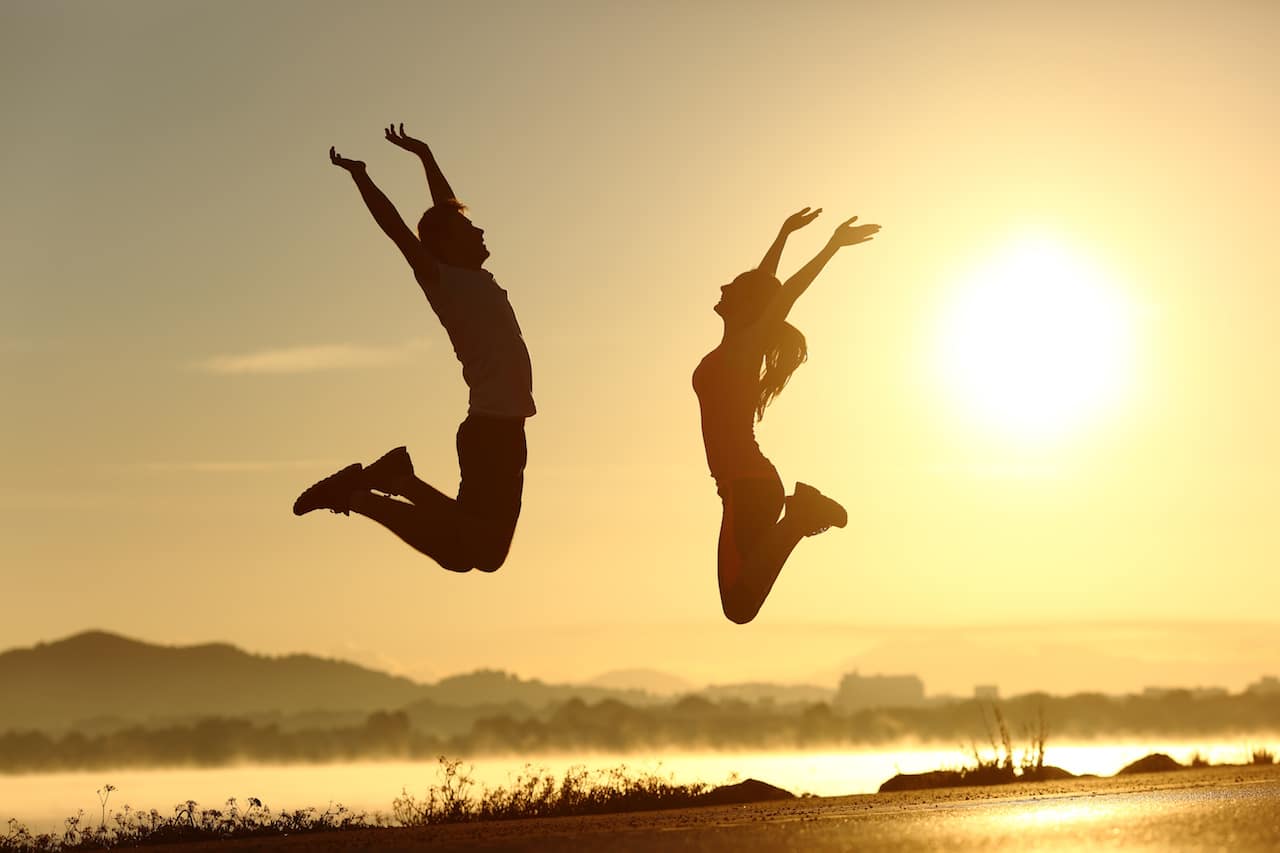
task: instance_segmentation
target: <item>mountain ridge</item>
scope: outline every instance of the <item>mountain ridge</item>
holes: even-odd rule
[[[405,709],[413,718],[459,716],[448,709],[525,706],[531,712],[575,697],[588,701],[619,699],[641,706],[658,700],[644,691],[581,685],[550,684],[497,670],[483,670],[445,677],[430,685],[346,661],[300,653],[275,656],[251,653],[225,642],[183,646],[154,644],[95,628],[59,640],[0,651],[0,684],[5,685],[5,701],[0,704],[0,731],[29,729],[55,732],[81,728],[103,729],[213,717],[283,718],[313,715],[339,717]]]
[[[367,712],[403,705],[421,696],[424,686],[402,677],[385,674],[352,663],[302,654],[279,657],[252,654],[227,643],[174,646],[157,645],[95,629],[59,640],[0,652],[0,684],[6,685],[6,700],[0,708],[0,728],[63,729],[90,717],[142,722],[155,717],[235,716],[253,713],[295,713],[319,709],[346,712]]]

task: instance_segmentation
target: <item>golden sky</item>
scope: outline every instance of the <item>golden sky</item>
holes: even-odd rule
[[[18,2],[0,7],[0,77],[6,148],[0,163],[0,470],[1,649],[100,626],[158,642],[228,640],[256,651],[332,654],[435,676],[486,664],[559,679],[641,664],[714,679],[807,677],[860,651],[827,633],[875,628],[1274,621],[1280,600],[1280,355],[1276,201],[1280,193],[1280,6],[1270,2],[1004,3],[308,3]],[[428,140],[491,247],[490,269],[510,293],[533,357],[539,414],[530,423],[525,509],[509,563],[495,575],[449,575],[365,520],[289,513],[298,490],[337,467],[407,443],[421,475],[451,492],[458,476],[452,438],[467,398],[449,343],[395,249],[376,229],[327,147],[360,159],[412,223],[428,200],[418,163],[380,138],[392,120]],[[850,527],[801,543],[754,625],[733,627],[719,613],[713,565],[720,506],[704,461],[689,373],[720,336],[716,288],[757,263],[785,215],[808,204],[827,212],[792,240],[781,271],[795,270],[849,214],[884,225],[875,242],[843,251],[791,314],[811,353],[757,432],[786,483],[811,482],[849,507]],[[975,396],[988,391],[1016,411],[1026,396],[980,378],[981,393],[947,376],[949,334],[966,353],[1000,329],[955,319],[1013,263],[1015,284],[1070,270],[1060,287],[1102,300],[1051,306],[1024,343],[1050,347],[1052,430],[1020,430],[976,416]],[[976,361],[979,378],[1025,360],[1018,344]]]

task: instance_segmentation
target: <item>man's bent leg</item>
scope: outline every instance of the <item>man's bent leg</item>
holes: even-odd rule
[[[413,548],[430,557],[447,570],[457,572],[468,572],[476,565],[470,552],[473,537],[469,532],[472,522],[461,513],[456,502],[441,495],[442,502],[433,501],[424,505],[418,505],[371,493],[362,493],[351,497],[350,510],[371,519],[389,530]]]

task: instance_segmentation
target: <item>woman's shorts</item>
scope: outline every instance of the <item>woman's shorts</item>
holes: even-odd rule
[[[724,512],[721,532],[728,531],[740,555],[753,552],[756,541],[772,528],[780,516],[785,501],[785,490],[773,466],[769,465],[772,476],[755,476],[735,479],[726,483],[718,484]]]

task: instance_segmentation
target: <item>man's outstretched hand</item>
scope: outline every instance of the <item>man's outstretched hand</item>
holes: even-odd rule
[[[419,155],[429,151],[427,144],[405,133],[403,123],[399,123],[398,130],[394,124],[386,127],[384,133],[386,139],[402,149]]]
[[[871,240],[880,229],[880,225],[874,224],[854,225],[858,218],[854,216],[837,227],[828,244],[833,247],[842,247],[854,245]]]
[[[365,161],[354,160],[345,158],[338,154],[332,145],[329,151],[331,163],[344,169],[353,174],[359,171],[364,171],[366,167]]]

